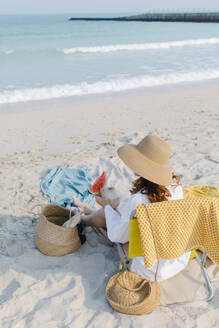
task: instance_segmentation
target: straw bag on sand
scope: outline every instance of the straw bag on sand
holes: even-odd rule
[[[62,226],[71,216],[70,211],[60,206],[51,204],[44,207],[40,216],[40,219],[37,225],[35,235],[35,242],[38,249],[44,254],[50,256],[60,256],[68,254],[73,252],[77,250],[85,240],[85,235],[81,235],[82,230],[80,224],[76,221],[74,226],[71,228],[67,228]],[[72,213],[73,215],[76,213]]]
[[[158,260],[155,275],[155,281],[153,282],[141,276],[136,273],[128,271],[128,266],[124,263],[124,258],[125,257],[121,258],[120,264],[119,271],[116,275],[112,276],[107,285],[106,290],[106,296],[109,303],[116,311],[126,314],[132,314],[137,315],[146,314],[152,312],[160,303],[160,299],[161,295],[160,286],[158,282],[159,258],[156,244],[153,232],[152,225],[151,229],[154,241],[155,249],[157,256]],[[122,264],[123,264],[125,271],[122,271]]]
[[[121,271],[121,262],[119,271],[116,275],[112,276],[107,285],[106,290],[106,296],[109,303],[116,311],[126,314],[140,315],[150,313],[159,305],[160,301],[160,287],[157,281],[157,273],[156,271],[155,281],[153,282],[133,272],[125,271]]]

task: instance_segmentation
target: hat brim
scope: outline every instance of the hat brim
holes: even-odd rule
[[[172,173],[169,167],[165,165],[160,165],[146,157],[139,151],[135,145],[129,144],[119,148],[117,152],[121,160],[133,171],[137,174],[146,179],[154,183],[165,186],[172,184]]]

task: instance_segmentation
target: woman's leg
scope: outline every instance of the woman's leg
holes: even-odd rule
[[[95,211],[88,215],[81,215],[81,220],[88,226],[99,227],[106,228],[106,220],[105,215],[104,208],[102,208],[100,209]]]

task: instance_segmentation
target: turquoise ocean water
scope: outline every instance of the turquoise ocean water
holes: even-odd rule
[[[59,98],[69,96],[77,96],[126,90],[144,87],[158,86],[219,78],[219,24],[215,24],[140,22],[103,22],[68,21],[70,15],[39,15],[17,16],[0,16],[0,104],[14,103],[26,101]],[[105,14],[101,16],[110,16]]]

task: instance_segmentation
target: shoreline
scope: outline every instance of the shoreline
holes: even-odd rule
[[[47,110],[48,108],[55,109],[55,110],[61,107],[67,108],[77,104],[86,104],[115,99],[127,97],[131,97],[154,94],[161,94],[170,92],[174,91],[179,92],[183,90],[186,91],[194,90],[198,88],[203,89],[219,86],[219,78],[214,79],[192,82],[188,82],[176,84],[169,84],[165,85],[148,87],[144,87],[115,92],[111,92],[92,94],[77,96],[62,97],[58,98],[54,98],[43,100],[38,100],[21,102],[13,103],[0,104],[0,116],[22,112],[29,112],[37,110]]]

